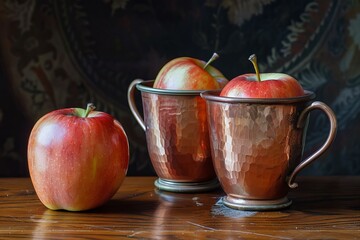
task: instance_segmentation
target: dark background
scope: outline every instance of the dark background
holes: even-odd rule
[[[360,57],[360,2],[353,0],[306,0],[300,1],[278,0],[218,0],[187,1],[173,0],[142,1],[138,0],[68,0],[56,1],[16,0],[18,1],[0,1],[0,176],[28,176],[26,153],[27,139],[34,123],[43,115],[52,110],[67,107],[85,107],[87,102],[94,102],[99,110],[113,114],[122,123],[129,138],[131,150],[131,162],[128,175],[154,175],[147,152],[144,134],[131,114],[126,99],[126,92],[129,84],[134,78],[154,79],[157,73],[166,62],[176,57],[187,56],[206,60],[216,51],[221,57],[213,65],[220,69],[226,77],[230,79],[240,74],[253,71],[251,63],[246,58],[256,52],[262,72],[285,72],[299,79],[304,88],[316,92],[318,100],[325,102],[336,112],[338,123],[338,131],[336,140],[328,154],[308,168],[301,174],[322,175],[358,175],[360,171]],[[322,144],[327,133],[329,124],[323,114],[314,111],[311,117],[305,154],[309,154]]]

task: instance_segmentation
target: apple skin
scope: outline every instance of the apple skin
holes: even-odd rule
[[[45,115],[36,122],[30,134],[28,145],[28,164],[30,176],[35,190],[41,202],[48,208],[54,210],[64,209],[70,211],[80,211],[95,208],[107,202],[118,190],[126,175],[129,162],[129,146],[127,136],[120,123],[107,113],[92,110],[87,117],[80,117],[85,110],[78,108],[68,108],[53,111]]]
[[[260,75],[261,81],[258,81],[256,74],[245,74],[238,76],[234,78],[224,87],[220,93],[220,96],[240,98],[288,98],[302,96],[304,95],[304,91],[302,87],[297,80],[289,75],[282,73],[262,73]]]
[[[153,87],[155,88],[177,90],[211,90],[220,89],[224,87],[228,82],[228,81],[221,72],[217,69],[209,65],[204,69],[206,62],[194,58],[186,57],[181,57],[172,60],[163,66],[156,78]]]

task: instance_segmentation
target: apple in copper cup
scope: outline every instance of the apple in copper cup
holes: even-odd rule
[[[256,60],[256,56],[252,54],[250,58],[255,68],[256,74],[244,74],[234,78],[220,91],[207,91],[200,94],[206,101],[210,135],[211,149],[214,167],[220,183],[226,195],[223,199],[224,205],[234,209],[247,210],[272,210],[284,208],[291,205],[291,201],[287,197],[288,192],[291,188],[295,188],[298,184],[293,180],[300,171],[322,155],[330,146],[335,138],[337,125],[334,113],[324,102],[314,101],[315,93],[303,89],[297,80],[287,74],[279,73],[260,73]],[[330,123],[330,128],[328,136],[324,144],[316,151],[303,161],[303,153],[306,131],[309,119],[309,113],[314,110],[322,110],[328,118]]]
[[[221,89],[228,81],[219,70],[209,64],[219,56],[215,53],[208,62],[189,57],[182,57],[173,59],[163,66],[154,81],[134,80],[130,85],[128,91],[128,100],[131,111],[138,122],[145,132],[148,151],[153,166],[159,178],[155,182],[155,186],[161,190],[173,192],[198,192],[207,191],[220,187],[212,163],[205,101],[200,97],[200,93],[205,90]],[[143,110],[143,118],[139,112],[135,103],[135,88],[141,92]]]

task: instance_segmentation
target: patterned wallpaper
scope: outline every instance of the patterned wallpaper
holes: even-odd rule
[[[144,134],[130,113],[126,98],[127,87],[134,78],[153,79],[164,64],[175,57],[188,56],[206,60],[216,51],[221,57],[213,65],[220,69],[230,79],[240,74],[253,71],[251,63],[247,59],[250,54],[256,53],[262,72],[285,72],[299,79],[304,88],[316,92],[318,100],[325,102],[335,111],[339,126],[336,140],[328,154],[308,168],[303,174],[322,175],[347,175],[360,173],[360,70],[360,2],[355,0],[307,0],[299,1],[277,0],[198,0],[194,1],[168,0],[147,1],[141,0],[51,0],[47,1],[25,0],[3,0],[0,4],[0,176],[28,176],[26,155],[27,141],[31,128],[38,118],[52,110],[65,107],[85,107],[87,102],[94,102],[99,110],[111,113],[122,123],[128,135],[131,149],[131,160],[129,175],[154,175],[147,152]],[[311,117],[305,154],[309,154],[321,145],[328,130],[328,123],[324,115],[314,111]]]

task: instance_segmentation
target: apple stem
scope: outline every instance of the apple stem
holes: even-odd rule
[[[87,118],[91,111],[92,111],[96,109],[95,105],[93,103],[89,103],[88,102],[87,107],[83,116],[81,117]]]
[[[259,81],[261,81],[259,67],[257,61],[257,59],[255,54],[252,54],[249,58],[249,59],[252,63],[254,67],[256,73],[257,79],[257,81],[261,82]]]
[[[203,69],[205,69],[214,61],[218,58],[219,58],[219,55],[216,53],[215,52],[212,56],[204,66]]]

